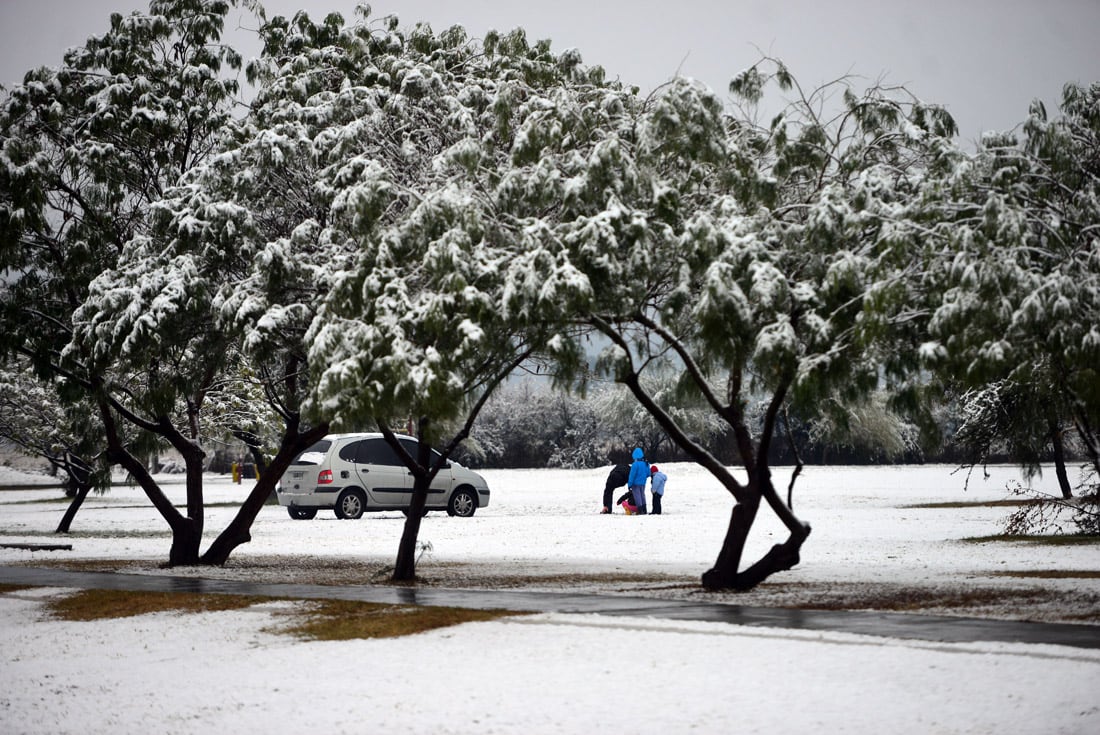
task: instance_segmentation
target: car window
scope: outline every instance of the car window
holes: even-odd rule
[[[320,465],[324,460],[325,456],[331,445],[332,441],[321,439],[298,455],[291,463],[293,465]]]
[[[403,466],[403,463],[392,448],[381,437],[358,442],[357,462],[362,463],[395,466]]]
[[[361,461],[357,459],[360,448],[365,442],[363,441],[354,441],[346,444],[340,448],[338,455],[341,460],[348,462],[354,462]]]
[[[419,446],[417,441],[413,439],[400,439],[401,444],[414,460],[418,459]],[[439,461],[441,454],[432,448],[429,459],[429,463],[433,465]]]

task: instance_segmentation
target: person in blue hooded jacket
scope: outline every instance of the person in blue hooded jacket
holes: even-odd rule
[[[635,448],[632,453],[633,462],[631,466],[627,484],[632,494],[637,514],[642,515],[647,514],[645,490],[646,483],[650,476],[649,463],[645,460],[643,449]]]

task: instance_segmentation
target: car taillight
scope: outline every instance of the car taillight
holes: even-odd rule
[[[317,484],[331,484],[333,481],[333,474],[331,470],[323,470],[318,474]]]

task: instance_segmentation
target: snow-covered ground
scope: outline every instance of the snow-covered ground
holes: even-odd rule
[[[236,612],[154,615],[90,623],[46,619],[43,599],[66,591],[43,589],[0,593],[0,733],[131,732],[201,733],[227,728],[248,732],[555,733],[623,732],[1100,733],[1100,651],[1008,643],[943,644],[701,623],[552,614],[471,624],[400,639],[335,643],[303,642],[271,631],[294,603],[273,602]],[[948,467],[808,468],[795,488],[795,511],[814,526],[799,567],[770,581],[760,593],[730,599],[757,604],[840,588],[910,590],[917,596],[943,588],[1040,590],[1050,599],[1100,596],[1100,582],[1091,578],[1034,579],[1010,575],[1040,571],[1096,571],[1096,547],[964,542],[996,533],[1007,510],[977,504],[1007,498],[1005,483],[1019,477],[1011,468],[994,468],[990,479],[952,474]],[[427,545],[418,570],[428,583],[586,588],[652,595],[698,595],[692,584],[715,558],[728,520],[729,501],[710,475],[690,465],[669,464],[664,516],[597,515],[605,471],[486,471],[493,501],[470,520],[432,513],[424,521],[419,539]],[[404,520],[400,513],[372,514],[357,522],[338,521],[324,511],[314,521],[295,521],[274,505],[263,510],[249,544],[240,548],[226,568],[201,574],[304,582],[335,572],[363,582],[392,562]],[[163,523],[136,488],[121,487],[88,500],[73,526],[72,551],[44,552],[0,548],[0,565],[80,560],[123,565],[127,571],[158,574],[169,544]],[[54,490],[0,491],[0,543],[60,541],[51,533],[65,508]],[[207,527],[212,535],[225,526],[246,489],[211,475]],[[765,510],[746,559],[754,559],[784,535]],[[0,470],[0,484],[27,483],[29,477]],[[919,508],[920,503],[975,502],[966,508]],[[1046,611],[1022,610],[1023,617],[1051,617]],[[182,502],[179,479],[170,492]]]

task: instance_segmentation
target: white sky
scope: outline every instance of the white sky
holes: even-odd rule
[[[530,39],[551,38],[554,50],[577,47],[587,62],[603,65],[610,74],[648,91],[679,72],[724,91],[731,77],[758,59],[760,48],[784,60],[805,88],[850,73],[906,86],[921,99],[945,105],[958,121],[963,141],[975,140],[983,130],[1011,128],[1025,118],[1030,100],[1041,97],[1053,111],[1065,81],[1100,82],[1100,0],[929,0],[900,3],[889,0],[786,0],[683,0],[673,3],[645,0],[527,2],[512,0],[373,0],[374,16],[398,13],[403,27],[426,19],[437,31],[459,22],[476,38],[489,29],[525,28]],[[59,64],[63,50],[107,29],[109,14],[148,7],[144,0],[0,0],[0,84],[18,81],[29,67]],[[356,0],[266,0],[269,15],[292,13],[301,6],[317,17],[336,9],[350,19]],[[244,36],[235,36],[234,44],[251,56]]]

